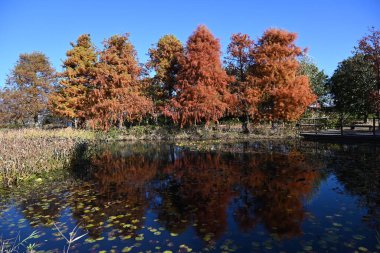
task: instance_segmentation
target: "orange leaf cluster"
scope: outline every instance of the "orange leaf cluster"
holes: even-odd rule
[[[180,58],[181,69],[178,75],[176,90],[177,94],[166,107],[164,113],[172,118],[175,122],[179,122],[180,126],[196,124],[204,120],[207,124],[211,121],[217,122],[226,112],[229,108],[229,101],[234,99],[228,90],[228,83],[230,79],[223,68],[220,58],[221,54],[220,49],[220,43],[205,26],[199,26],[195,32],[188,39],[184,57]]]
[[[104,43],[105,48],[100,54],[100,59],[95,69],[95,74],[94,87],[90,94],[91,109],[89,113],[90,124],[94,127],[98,127],[107,130],[116,123],[120,126],[126,121],[141,121],[143,117],[152,111],[152,101],[143,94],[143,90],[142,83],[139,79],[141,73],[141,69],[136,58],[136,52],[133,46],[129,41],[128,34],[124,35],[117,35],[113,36]]]
[[[97,54],[93,45],[89,34],[82,34],[77,40],[77,44],[71,43],[73,48],[66,53],[67,57],[63,64],[64,71],[60,75],[61,78],[58,90],[50,95],[49,102],[50,109],[57,115],[71,119],[76,119],[80,118],[81,123],[83,123],[86,110],[88,110],[88,105],[87,101],[89,88],[93,79],[93,70],[97,61]]]
[[[298,74],[300,66],[297,57],[302,55],[303,51],[293,43],[297,36],[293,33],[278,29],[268,29],[260,39],[252,53],[255,63],[253,66],[253,72],[250,81],[252,85],[249,92],[259,95],[258,113],[258,117],[262,119],[290,121],[298,119],[303,114],[307,107],[317,99],[311,90],[308,78]]]

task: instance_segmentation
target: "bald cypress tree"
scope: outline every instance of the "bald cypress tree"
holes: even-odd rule
[[[94,79],[94,67],[97,61],[97,54],[93,45],[89,34],[83,34],[78,38],[76,43],[71,43],[72,49],[68,50],[66,54],[67,58],[63,64],[64,71],[60,75],[61,79],[60,84],[56,92],[51,95],[49,104],[51,109],[55,114],[69,119],[75,122],[75,126],[77,126],[77,122],[84,123],[85,119],[85,112],[88,108],[88,94]]]
[[[138,63],[137,54],[132,44],[129,40],[129,34],[123,35],[115,35],[104,42],[104,49],[100,53],[100,58],[95,70],[95,74],[94,87],[90,94],[90,99],[91,107],[88,113],[91,125],[95,128],[99,128],[108,131],[110,127],[117,124],[120,128],[125,121],[128,122],[141,121],[145,115],[151,113],[153,108],[152,101],[145,96],[143,83],[140,78],[142,70]]]
[[[177,81],[177,78],[180,67],[179,60],[177,60],[183,56],[183,47],[181,42],[173,35],[166,35],[159,39],[158,43],[153,47],[149,49],[149,55],[150,59],[147,64],[149,68],[154,69],[156,75],[153,77],[154,95],[155,101],[158,106],[162,106],[166,104],[173,96],[175,91],[175,85]]]
[[[250,112],[252,105],[252,99],[247,91],[249,84],[250,84],[247,79],[249,74],[250,67],[252,66],[253,62],[251,54],[254,45],[254,41],[249,38],[251,37],[247,34],[238,33],[231,36],[231,40],[227,48],[227,56],[225,59],[227,73],[234,78],[234,79],[230,85],[230,91],[235,95],[237,99],[237,103],[233,109],[233,115],[238,116],[243,123],[242,124],[243,131],[247,133],[249,132],[248,127]],[[256,107],[256,103],[252,106]]]
[[[233,100],[227,86],[230,79],[223,68],[220,58],[221,54],[220,49],[220,43],[205,26],[199,26],[193,34],[188,38],[184,56],[179,60],[181,67],[177,80],[176,91],[176,95],[165,109],[165,114],[171,116],[174,121],[179,123],[181,127],[198,123],[205,121],[206,125],[212,121],[217,122],[227,111],[229,107],[229,101]]]
[[[290,121],[297,120],[311,103],[315,101],[316,97],[313,93],[307,76],[299,75],[300,65],[296,57],[303,55],[303,50],[294,43],[297,37],[296,34],[284,30],[276,29],[268,29],[258,41],[253,51],[253,57],[255,62],[252,75],[250,79],[252,85],[248,91],[259,97],[257,105],[256,117],[272,121]]]

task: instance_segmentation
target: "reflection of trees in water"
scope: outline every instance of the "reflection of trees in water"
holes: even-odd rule
[[[135,232],[142,225],[145,208],[149,205],[149,200],[146,196],[148,182],[155,176],[158,165],[158,161],[154,161],[147,159],[142,155],[126,156],[119,156],[108,151],[105,151],[92,157],[91,161],[92,179],[93,185],[86,184],[85,189],[78,190],[76,195],[73,195],[73,213],[77,220],[85,225],[89,231],[90,235],[94,237],[99,237],[102,229],[106,221],[111,222],[113,228],[118,230],[117,235],[129,235],[136,236]],[[83,191],[88,193],[83,195]]]
[[[333,156],[329,160],[328,166],[334,173],[340,182],[344,187],[346,192],[359,197],[359,204],[369,210],[363,220],[368,223],[370,227],[380,230],[380,147],[375,145],[363,144],[361,145],[344,145],[337,148],[336,149]]]
[[[267,155],[263,154],[234,156],[230,157],[218,154],[211,154],[187,153],[166,168],[170,179],[164,195],[162,204],[158,209],[162,221],[165,225],[170,224],[169,229],[177,225],[183,226],[180,228],[176,227],[180,232],[186,225],[177,221],[192,219],[197,225],[197,232],[202,236],[211,232],[216,238],[225,231],[227,224],[227,211],[229,204],[233,198],[236,202],[237,208],[233,214],[241,229],[248,230],[254,227],[258,223],[263,223],[270,232],[276,234],[280,237],[290,237],[298,235],[302,232],[300,227],[305,217],[305,212],[303,206],[303,200],[311,196],[320,178],[320,174],[317,170],[319,165],[305,160],[302,154],[297,152],[292,152],[288,155],[280,154]],[[175,174],[174,178],[171,174]]]
[[[29,196],[20,203],[20,207],[23,213],[25,218],[29,221],[32,226],[42,226],[51,227],[53,226],[53,222],[57,222],[61,214],[60,212],[65,208],[65,200],[63,192],[50,187],[41,189],[37,192],[31,192]]]
[[[199,235],[203,237],[207,234],[217,237],[221,235],[225,230],[227,226],[227,209],[232,196],[234,196],[233,185],[237,177],[236,171],[232,170],[227,160],[223,160],[219,154],[186,152],[181,157],[165,168],[168,180],[167,186],[163,190],[162,205],[158,206],[159,217],[162,223],[174,232],[178,232],[184,230],[187,224],[197,224],[196,229]]]
[[[241,181],[239,198],[236,200],[238,207],[235,213],[235,219],[244,231],[252,228],[261,223],[271,232],[282,238],[289,238],[302,234],[301,226],[305,216],[305,211],[303,205],[303,200],[309,198],[313,192],[320,177],[320,173],[318,170],[318,164],[313,164],[305,160],[304,156],[298,152],[292,152],[287,155],[280,154],[266,155],[255,155],[247,165]]]
[[[90,182],[72,194],[72,207],[75,218],[86,226],[92,236],[100,236],[105,221],[111,217],[118,217],[113,226],[122,235],[131,234],[142,225],[145,209],[151,204],[156,212],[161,223],[171,232],[179,233],[196,223],[195,228],[200,237],[219,238],[227,228],[227,215],[231,201],[235,201],[234,218],[242,230],[253,229],[257,223],[262,223],[270,232],[282,237],[291,237],[302,233],[300,226],[305,217],[303,206],[303,200],[311,195],[315,185],[319,180],[320,176],[317,170],[320,165],[306,160],[301,153],[293,152],[286,154],[269,153],[253,154],[226,154],[214,152],[195,152],[179,150],[170,145],[165,145],[157,149],[148,146],[130,149],[117,147],[95,152],[87,158],[86,170],[91,172]],[[125,227],[133,220],[137,221],[131,226]]]
[[[227,229],[228,208],[233,208],[233,217],[241,230],[249,231],[261,223],[270,232],[281,238],[289,238],[302,234],[301,226],[305,218],[304,201],[309,199],[325,175],[318,170],[327,164],[348,192],[360,197],[360,204],[369,209],[365,219],[372,228],[380,229],[380,151],[372,146],[350,145],[330,145],[312,146],[312,150],[324,150],[318,153],[321,163],[312,153],[298,152],[293,148],[280,152],[275,148],[270,148],[276,152],[254,152],[257,144],[237,146],[241,149],[249,150],[249,154],[245,153],[199,152],[185,151],[170,145],[137,144],[124,146],[119,144],[91,149],[85,145],[78,147],[77,155],[73,157],[71,165],[74,175],[84,180],[66,196],[62,196],[62,191],[43,189],[25,198],[20,205],[27,219],[37,225],[51,225],[59,216],[62,209],[67,205],[64,199],[69,203],[74,218],[89,231],[91,237],[96,238],[101,236],[107,223],[112,223],[110,230],[115,230],[115,235],[130,235],[134,237],[143,224],[145,210],[150,206],[157,213],[160,223],[171,232],[179,233],[196,224],[194,228],[200,237],[219,238]],[[259,146],[260,150],[267,147]]]

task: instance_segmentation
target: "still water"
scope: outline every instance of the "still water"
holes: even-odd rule
[[[246,143],[204,143],[186,146],[168,143],[116,143],[93,147],[85,145],[79,146],[70,162],[69,174],[58,180],[44,180],[24,189],[0,190],[0,238],[7,239],[16,237],[25,238],[35,230],[38,234],[25,244],[35,243],[38,251],[62,252],[67,243],[61,234],[68,238],[70,232],[78,225],[77,236],[86,234],[71,245],[70,252],[286,252],[380,252],[380,147],[373,144],[330,144],[306,142],[262,141]]]

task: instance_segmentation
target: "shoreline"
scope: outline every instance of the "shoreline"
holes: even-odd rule
[[[269,140],[291,140],[296,139],[295,134],[289,130],[273,132],[266,135],[258,132],[249,134],[234,132],[228,132],[202,128],[184,129],[175,129],[151,126],[144,126],[121,130],[113,130],[107,133],[88,130],[77,130],[69,128],[61,129],[50,129],[52,130],[31,128],[27,129],[0,129],[0,182],[3,186],[10,187],[17,185],[22,182],[35,181],[37,182],[43,178],[49,178],[55,171],[64,170],[70,166],[70,162],[76,155],[77,149],[83,144],[99,145],[102,143],[143,141],[144,142],[156,141],[163,142],[178,142],[179,146],[185,147],[194,145],[194,142],[203,141],[207,143],[214,142],[231,142]],[[197,145],[203,146],[204,142]]]

